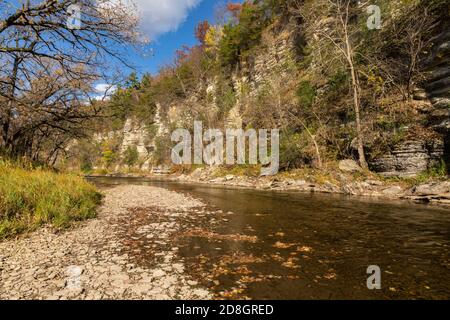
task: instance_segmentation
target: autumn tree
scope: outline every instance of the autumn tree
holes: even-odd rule
[[[426,62],[426,57],[430,57],[431,48],[433,47],[436,35],[449,27],[445,25],[445,15],[450,9],[450,5],[447,1],[438,0],[434,1],[421,1],[416,4],[402,4],[402,12],[394,15],[391,12],[396,10],[392,7],[383,17],[383,28],[377,32],[372,34],[370,38],[370,46],[365,48],[364,56],[372,65],[376,66],[380,73],[389,85],[396,88],[406,100],[412,98],[414,87],[421,84],[426,78],[426,72],[424,72],[424,62]]]
[[[355,116],[355,124],[358,156],[361,168],[368,169],[365,153],[362,121],[361,112],[361,88],[359,66],[357,62],[359,52],[362,41],[360,35],[360,27],[357,22],[358,16],[362,12],[361,8],[352,0],[319,0],[314,2],[308,2],[304,4],[300,1],[296,1],[292,8],[292,12],[302,18],[304,22],[305,33],[310,37],[312,50],[324,69],[330,68],[330,66],[339,65],[343,66],[348,71],[351,83],[352,99],[353,109]]]
[[[5,143],[11,153],[15,155],[23,155],[38,161],[43,147],[47,147],[50,156],[64,148],[66,142],[80,135],[80,129],[84,121],[92,117],[98,110],[85,103],[90,88],[93,83],[95,77],[85,77],[81,79],[74,79],[62,71],[60,66],[50,61],[43,61],[45,68],[35,71],[35,77],[28,83],[29,87],[13,100],[11,115],[8,121],[7,133]]]
[[[74,128],[74,124],[87,117],[87,106],[91,99],[92,85],[102,77],[108,60],[112,57],[126,64],[122,55],[125,44],[136,43],[138,36],[136,31],[138,20],[134,8],[121,1],[63,0],[24,0],[11,3],[1,3],[0,20],[0,61],[2,65],[0,72],[0,147],[15,155],[27,154],[31,152],[39,134],[56,136],[54,132],[68,133]],[[73,25],[69,22],[79,8],[82,12],[80,24]],[[49,127],[53,133],[49,134]]]
[[[228,4],[227,2],[226,8],[230,14],[231,14],[233,18],[238,19],[243,7],[241,3],[233,3],[229,2]]]
[[[202,46],[205,46],[205,39],[209,29],[211,27],[208,21],[205,20],[205,21],[200,22],[196,27],[195,32],[195,36]]]

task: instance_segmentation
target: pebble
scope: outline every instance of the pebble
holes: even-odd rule
[[[155,270],[153,273],[153,277],[158,278],[165,276],[166,273],[162,270]]]
[[[179,193],[155,187],[130,185],[116,187],[105,191],[104,204],[98,209],[99,217],[81,223],[73,229],[58,233],[44,227],[25,237],[0,242],[0,299],[36,299],[59,300],[82,299],[94,300],[107,299],[159,299],[163,300],[174,299],[199,300],[212,298],[212,293],[205,289],[197,288],[198,284],[183,274],[185,268],[183,261],[177,254],[179,247],[172,246],[167,250],[163,248],[170,244],[170,235],[179,229],[179,220],[186,216],[190,215],[204,204],[197,200]],[[136,233],[127,233],[131,225],[120,223],[120,219],[133,219],[130,209],[156,207],[160,210],[158,222],[141,226]],[[156,250],[155,257],[164,257],[163,261],[156,268],[138,264],[132,259],[134,249],[139,256],[143,252]],[[155,249],[128,248],[125,241],[147,241],[146,246]],[[123,234],[129,234],[129,238],[123,238]]]

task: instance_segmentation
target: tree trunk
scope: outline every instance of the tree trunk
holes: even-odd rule
[[[352,82],[353,95],[355,115],[356,119],[356,125],[358,148],[358,153],[360,166],[364,169],[368,169],[368,165],[366,159],[364,151],[364,146],[362,130],[361,122],[360,107],[360,86],[358,76],[355,69],[354,62],[353,58],[354,54],[352,46],[350,42],[348,31],[348,18],[349,14],[347,5],[346,15],[346,19],[343,23],[346,51],[347,60],[351,74]]]
[[[178,73],[179,72],[175,72],[175,74],[180,83],[181,86],[183,91],[184,95],[187,96],[187,91],[183,81]]]
[[[1,133],[5,149],[9,149],[11,142],[9,136],[9,132],[10,128],[12,111],[15,92],[16,87],[18,70],[21,60],[17,55],[14,60],[12,72],[11,77],[11,83],[10,88],[8,94],[8,100],[5,112],[2,116],[1,127]]]
[[[368,165],[365,157],[364,148],[364,144],[363,140],[362,131],[360,111],[360,98],[359,93],[360,91],[358,78],[354,69],[353,64],[351,64],[352,83],[354,99],[354,105],[356,121],[357,140],[358,144],[358,153],[360,165],[363,169],[368,169]]]
[[[318,169],[322,169],[323,168],[323,164],[320,152],[320,150],[319,146],[315,137],[311,132],[304,122],[300,120],[300,122],[310,137],[314,145],[316,153],[316,155],[318,163]]]

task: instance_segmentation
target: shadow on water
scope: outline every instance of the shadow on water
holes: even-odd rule
[[[291,192],[275,192],[221,187],[132,178],[94,178],[93,182],[101,186],[127,184],[153,185],[188,194],[201,199],[213,209],[219,210],[214,217],[219,222],[211,226],[206,219],[198,222],[197,235],[179,238],[180,254],[185,258],[190,273],[214,291],[218,298],[285,299],[446,299],[450,298],[450,210],[442,208],[397,201],[386,202],[338,195],[306,194]],[[368,276],[366,270],[369,265],[378,265],[382,271],[382,290],[368,290],[366,283]],[[254,241],[241,240],[243,234]]]

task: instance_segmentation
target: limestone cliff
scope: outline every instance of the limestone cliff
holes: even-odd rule
[[[273,81],[276,76],[280,86],[287,86],[283,79],[290,77],[290,67],[302,61],[302,41],[299,30],[288,23],[273,25],[264,30],[260,44],[230,72],[229,76],[234,100],[231,106],[227,106],[225,115],[219,115],[223,110],[218,105],[221,82],[219,75],[203,78],[195,84],[185,99],[159,100],[154,123],[151,129],[135,118],[128,118],[122,131],[107,134],[121,137],[119,152],[122,157],[128,148],[136,148],[140,161],[136,166],[143,170],[152,170],[161,171],[157,160],[158,148],[166,148],[170,140],[170,128],[178,127],[191,128],[194,120],[203,120],[206,126],[241,128],[245,126],[245,112],[252,100],[258,96],[268,82]],[[406,125],[407,138],[402,140],[371,160],[370,169],[385,176],[413,176],[439,165],[443,158],[450,168],[450,138],[450,32],[446,30],[434,38],[434,46],[423,65],[427,79],[416,89],[412,105],[421,116],[421,122],[416,125],[427,131],[428,135],[420,135]],[[320,84],[317,90],[318,94],[329,89],[329,84]],[[351,120],[346,119],[347,123],[336,125],[336,130],[346,126],[352,126]],[[159,145],[156,141],[163,141]],[[335,106],[330,106],[330,111]],[[351,138],[349,144],[351,149]]]
[[[421,112],[425,113],[427,117],[427,126],[440,134],[440,137],[427,138],[419,137],[415,139],[410,139],[394,147],[392,151],[374,160],[371,164],[373,170],[387,176],[413,176],[428,169],[439,164],[442,158],[447,163],[447,167],[450,168],[450,31],[445,31],[435,38],[435,45],[425,62],[427,78],[422,89],[417,89],[414,98],[422,103],[422,107]]]

